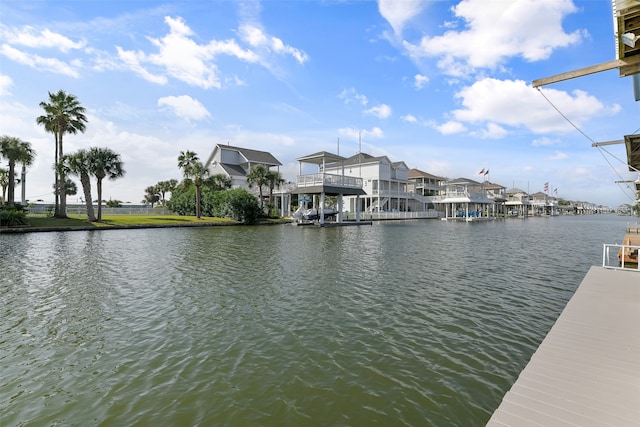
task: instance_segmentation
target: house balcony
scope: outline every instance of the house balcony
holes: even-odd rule
[[[297,187],[296,191],[300,193],[318,193],[351,195],[364,195],[363,184],[362,178],[356,177],[324,173],[317,173],[315,174],[301,175],[297,176]]]

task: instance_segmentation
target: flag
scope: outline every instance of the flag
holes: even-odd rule
[[[544,187],[544,192],[548,192],[549,188],[549,183],[547,182],[545,182]]]
[[[479,173],[479,175],[483,175],[485,173],[485,169],[483,168]]]
[[[490,174],[489,173],[489,169],[487,169],[485,173],[484,171],[484,175]]]
[[[558,190],[556,187],[554,190],[555,195],[556,193],[557,195]]]

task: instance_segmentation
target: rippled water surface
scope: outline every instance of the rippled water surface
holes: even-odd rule
[[[537,218],[466,224],[433,220],[384,223],[358,227],[322,228],[284,226],[133,230],[0,235],[0,422],[1,426],[95,425],[108,426],[139,425],[209,426],[228,425],[435,425],[483,426],[561,311],[591,265],[601,264],[602,243],[620,243],[629,217],[603,216]]]

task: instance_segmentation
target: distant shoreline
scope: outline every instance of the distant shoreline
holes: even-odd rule
[[[0,234],[17,234],[43,232],[89,231],[116,230],[139,229],[167,228],[194,227],[216,227],[223,226],[276,225],[287,224],[292,221],[285,218],[281,220],[274,220],[258,222],[254,224],[245,224],[241,222],[234,221],[216,222],[193,222],[174,224],[169,224],[165,223],[159,224],[138,224],[110,225],[106,224],[100,225],[62,226],[4,226],[0,227]]]

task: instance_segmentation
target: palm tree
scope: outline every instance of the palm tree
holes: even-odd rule
[[[273,192],[276,186],[278,186],[285,182],[285,181],[279,171],[269,171],[267,174],[267,182],[269,189],[269,206],[272,207],[273,205]]]
[[[160,200],[160,196],[158,186],[160,184],[158,184],[154,186],[150,186],[145,189],[145,194],[143,202],[151,204],[151,208],[153,208],[155,203],[156,203]]]
[[[219,173],[209,177],[205,180],[204,184],[210,188],[214,191],[220,191],[230,189],[232,186],[232,179],[226,175]]]
[[[0,186],[2,189],[2,195],[1,200],[2,204],[6,203],[6,194],[7,188],[9,184],[9,173],[8,169],[0,168]]]
[[[102,217],[102,181],[105,177],[112,180],[125,176],[125,172],[123,168],[123,163],[119,154],[108,148],[104,148],[92,147],[88,153],[91,173],[96,177],[97,181],[98,212],[97,217],[97,221],[101,221]]]
[[[65,193],[68,196],[76,195],[78,191],[77,185],[74,181],[67,177],[65,177],[65,181],[64,185]],[[55,186],[55,182],[52,186],[53,191],[55,192],[60,190],[61,189],[56,190]],[[69,172],[65,172],[65,174],[67,173]]]
[[[60,90],[54,93],[49,92],[49,103],[45,102],[40,102],[40,107],[44,109],[45,115],[39,116],[35,121],[44,127],[46,132],[54,133],[55,138],[55,165],[57,165],[63,156],[63,138],[64,134],[74,134],[85,131],[87,119],[85,115],[85,109],[74,95],[68,94],[64,90]],[[55,186],[60,189],[55,196],[55,217],[62,218],[66,218],[66,193],[64,190],[65,181],[64,176],[59,174],[60,171],[56,168],[55,181]]]
[[[268,184],[268,176],[269,170],[267,166],[263,164],[257,164],[252,167],[247,175],[247,182],[250,188],[254,185],[258,186],[260,199],[260,207],[262,211],[263,205],[263,195],[262,186]]]
[[[159,195],[160,193],[162,206],[166,206],[166,201],[165,196],[167,192],[173,192],[178,184],[177,180],[171,179],[172,180],[162,181],[158,182],[155,187]]]
[[[178,166],[182,169],[186,179],[191,179],[195,187],[196,203],[195,209],[197,218],[201,219],[201,188],[205,177],[209,174],[209,170],[200,162],[197,154],[191,151],[187,151],[185,152],[181,152],[178,158]]]
[[[21,163],[25,165],[30,165],[35,157],[35,153],[29,142],[23,141],[18,138],[6,136],[2,136],[0,139],[0,156],[8,160],[9,164],[8,175],[8,181],[7,204],[10,208],[14,206],[15,202],[15,167],[16,163]]]
[[[60,162],[61,168],[64,169],[62,174],[63,176],[69,173],[79,176],[83,190],[87,213],[87,220],[90,222],[95,222],[96,218],[94,212],[91,192],[90,175],[92,172],[92,165],[90,155],[87,150],[82,149],[70,155],[63,156]],[[69,185],[65,182],[65,191]]]

